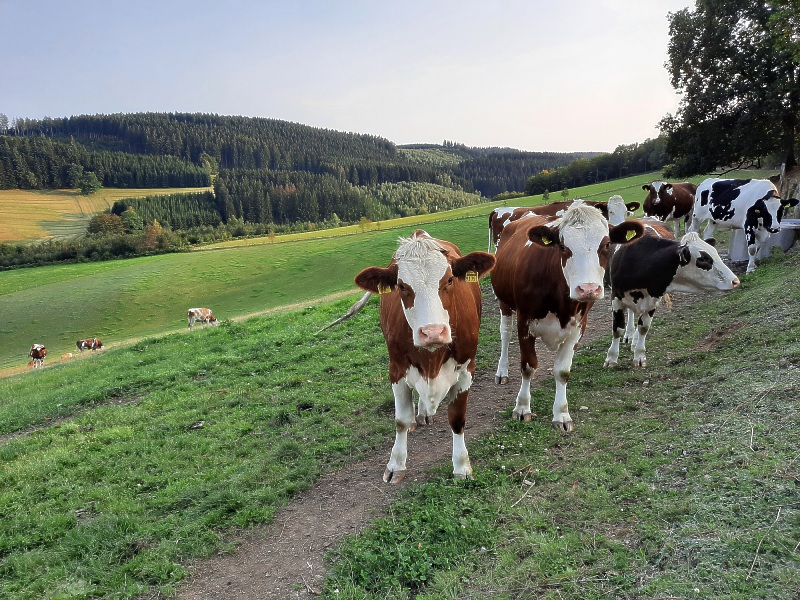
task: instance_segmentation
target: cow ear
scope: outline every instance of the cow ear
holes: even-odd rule
[[[673,187],[671,183],[665,183],[664,188],[665,190],[669,190]]]
[[[792,207],[797,206],[800,202],[799,198],[795,198],[793,199],[783,200],[782,198],[781,203],[782,204],[784,208]]]
[[[451,265],[453,275],[460,279],[465,279],[470,282],[473,278],[480,278],[489,272],[495,266],[495,256],[485,252],[475,251],[465,256],[457,258]]]
[[[559,246],[560,242],[557,229],[552,228],[542,225],[537,225],[528,230],[528,238],[532,243],[543,246]]]
[[[691,252],[687,244],[679,247],[678,252],[679,250],[679,265],[684,266],[691,262]]]
[[[630,202],[626,203],[626,207],[628,211],[634,212],[640,208],[640,204],[641,203],[633,201],[635,202]]]
[[[641,186],[644,191],[650,191],[650,187],[652,187],[648,184],[645,184]]]
[[[617,244],[625,244],[636,240],[640,238],[644,235],[644,228],[642,224],[636,221],[626,221],[616,226],[609,226],[609,237],[611,242]]]
[[[355,284],[362,289],[374,293],[381,294],[391,292],[397,284],[397,265],[393,264],[386,268],[376,267],[368,267],[361,271],[355,278]]]
[[[708,244],[713,247],[716,247],[716,244],[717,242],[715,238],[712,237],[705,240],[704,241]]]

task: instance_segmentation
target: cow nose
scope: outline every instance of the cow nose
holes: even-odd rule
[[[776,227],[774,228],[768,228],[768,231],[771,233],[776,233],[780,232],[780,227]]]
[[[602,286],[590,283],[587,283],[576,286],[576,290],[579,300],[595,300],[600,298],[602,291]]]
[[[736,277],[734,277],[734,279],[732,281],[732,289],[733,289],[737,288],[740,284],[740,280]]]
[[[449,334],[447,325],[435,324],[433,325],[427,325],[419,328],[418,333],[419,340],[423,346],[444,344],[449,343]]]

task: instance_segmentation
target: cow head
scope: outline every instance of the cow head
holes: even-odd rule
[[[679,262],[677,270],[670,287],[670,291],[695,292],[713,290],[729,291],[739,286],[740,280],[721,259],[714,246],[716,241],[712,238],[704,242],[696,232],[689,232],[682,238],[677,249]]]
[[[625,203],[622,196],[615,195],[608,199],[608,203],[597,203],[596,207],[599,208],[605,204],[605,210],[601,209],[608,221],[610,225],[618,225],[622,223],[626,217],[631,215],[640,207],[640,203],[636,202]]]
[[[642,186],[642,189],[649,193],[644,201],[644,215],[651,216],[663,219],[666,215],[663,210],[659,210],[659,204],[668,199],[672,192],[672,184],[658,180]]]
[[[494,255],[483,252],[473,252],[463,257],[455,255],[447,250],[436,240],[420,229],[409,238],[401,238],[392,263],[387,268],[370,267],[363,270],[355,277],[355,283],[364,290],[379,294],[398,293],[405,319],[411,329],[415,346],[432,350],[452,342],[450,318],[453,302],[457,301],[454,292],[455,286],[464,285],[466,281],[475,282],[493,268],[495,261]]]
[[[757,199],[747,210],[744,225],[744,230],[748,237],[748,245],[755,243],[753,238],[766,239],[767,235],[771,233],[778,233],[780,230],[780,224],[785,206],[791,206],[794,200],[783,200],[779,197],[771,190],[765,197]]]
[[[641,237],[644,233],[644,228],[640,223],[632,221],[609,227],[608,222],[595,208],[585,205],[572,207],[566,211],[563,217],[548,224],[533,226],[527,231],[530,243],[548,248],[553,252],[560,252],[560,264],[569,289],[570,298],[575,301],[586,302],[602,299],[604,294],[603,281],[611,244],[627,244]]]

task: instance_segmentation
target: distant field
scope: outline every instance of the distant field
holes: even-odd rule
[[[175,188],[137,189],[103,188],[96,194],[89,196],[83,196],[76,190],[0,190],[0,214],[4,215],[0,223],[0,242],[34,241],[54,237],[66,237],[83,234],[92,215],[111,207],[115,201],[124,198],[187,192],[204,191],[209,188]]]

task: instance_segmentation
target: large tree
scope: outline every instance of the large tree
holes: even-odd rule
[[[742,165],[766,156],[776,156],[789,166],[796,165],[795,145],[800,131],[800,62],[791,26],[787,29],[780,27],[783,23],[795,23],[798,0],[697,0],[694,10],[684,9],[669,15],[670,37],[667,66],[673,86],[683,95],[677,114],[664,117],[660,127],[668,137],[667,151],[674,159],[676,176],[710,171],[722,166]]]

